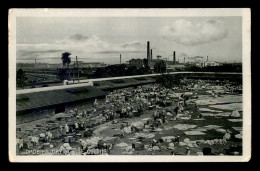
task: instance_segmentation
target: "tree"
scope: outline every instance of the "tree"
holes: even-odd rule
[[[69,74],[68,73],[69,77],[70,79],[70,71],[69,66],[71,62],[71,58],[70,57],[71,53],[69,52],[64,52],[63,54],[62,52],[62,57],[61,57],[63,65],[63,67],[66,67],[67,68],[66,73],[68,70]]]
[[[64,52],[63,54],[62,52],[62,57],[61,57],[63,65],[63,67],[65,67],[69,68],[69,66],[71,62],[71,58],[69,56],[72,54],[69,52]]]
[[[25,72],[20,68],[17,72],[17,85],[19,88],[23,88],[25,84],[25,82],[27,79],[26,75],[25,77]]]

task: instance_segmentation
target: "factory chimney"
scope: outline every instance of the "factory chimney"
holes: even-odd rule
[[[120,65],[121,63],[121,53],[120,55]]]
[[[208,55],[207,57],[207,62],[208,60]]]
[[[175,51],[173,53],[173,63],[176,64],[176,62]]]
[[[184,58],[184,66],[185,64],[185,56]]]
[[[151,50],[151,54],[150,58],[152,61],[152,48]]]
[[[147,60],[150,61],[150,44],[148,40],[147,43]]]

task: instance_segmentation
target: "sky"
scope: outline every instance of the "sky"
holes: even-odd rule
[[[102,62],[110,64],[118,64],[120,60],[119,56],[122,55],[122,63],[134,58],[146,58],[147,54],[147,41],[149,41],[151,49],[153,49],[153,58],[159,55],[170,60],[173,58],[173,51],[176,51],[176,59],[182,62],[185,57],[203,56],[205,61],[208,55],[210,61],[225,62],[242,62],[242,17],[17,17],[16,22],[16,50],[17,62],[27,62],[32,63],[36,60],[42,63],[61,63],[61,54],[64,52],[71,52],[72,62],[77,55],[79,61],[92,62]]]

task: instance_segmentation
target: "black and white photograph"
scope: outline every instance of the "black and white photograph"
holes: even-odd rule
[[[146,9],[9,9],[9,32],[9,161],[14,162],[97,162],[101,161],[153,162],[239,161],[249,161],[251,154],[251,54],[250,34],[251,25],[250,10],[245,8],[225,9],[151,9]]]

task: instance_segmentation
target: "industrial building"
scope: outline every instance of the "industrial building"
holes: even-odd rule
[[[215,66],[219,66],[222,65],[218,62],[214,61],[209,61],[208,55],[206,61],[204,61],[204,57],[200,56],[196,56],[194,57],[186,57],[186,61],[185,64],[188,65],[193,65],[199,67]],[[184,60],[185,62],[185,57]]]
[[[167,72],[183,70],[185,69],[185,65],[179,63],[176,59],[176,53],[177,52],[173,51],[173,56],[172,60],[169,60],[163,59],[161,55],[157,55],[156,58],[153,58],[153,49],[150,48],[150,43],[151,42],[147,41],[147,57],[143,59],[134,59],[134,58],[126,62],[130,65],[135,66],[139,68],[140,67],[149,66],[151,70],[154,70],[154,66],[159,63],[163,63],[165,66],[167,70]],[[121,55],[120,58],[121,60]]]
[[[134,66],[136,66],[138,68],[142,67],[146,64],[145,63],[144,59],[138,59],[140,58],[136,59],[132,59],[128,61],[129,65]]]
[[[204,63],[204,67],[211,66],[220,66],[220,63],[213,61],[207,61],[205,62]]]
[[[173,51],[173,56],[172,60],[163,59],[161,55],[157,55],[157,58],[155,59],[153,59],[153,52],[151,48],[150,50],[150,43],[148,40],[147,45],[147,54],[148,66],[153,70],[156,63],[162,62],[162,60],[164,64],[165,62],[167,72],[169,72],[179,70],[184,70],[185,66],[179,63],[176,59],[176,53],[177,52]]]

